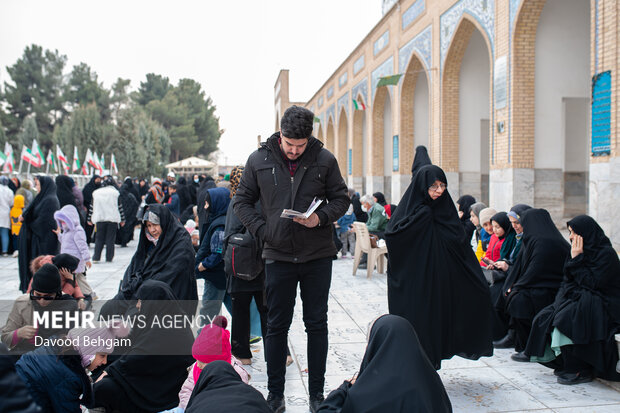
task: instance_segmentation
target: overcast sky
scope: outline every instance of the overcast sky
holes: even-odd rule
[[[67,73],[74,64],[88,63],[108,89],[118,77],[131,79],[131,86],[134,91],[150,72],[168,76],[175,85],[180,78],[191,78],[197,80],[216,105],[221,127],[226,130],[220,141],[221,162],[242,163],[256,146],[256,136],[260,134],[265,139],[274,129],[274,85],[280,69],[290,69],[290,97],[292,101],[307,101],[360,42],[381,17],[381,0],[360,0],[186,1],[165,1],[109,0],[104,1],[32,0],[0,0],[0,82],[9,81],[5,68],[13,64],[22,54],[25,46],[35,43],[48,49],[57,50],[68,57]]]

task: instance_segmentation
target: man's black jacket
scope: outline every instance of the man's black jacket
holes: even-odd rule
[[[295,175],[291,177],[288,166],[282,154],[279,143],[280,133],[275,133],[256,151],[250,155],[234,200],[234,212],[250,232],[264,241],[263,258],[298,263],[336,255],[337,251],[333,242],[332,223],[344,215],[350,203],[345,183],[342,177],[336,160],[332,153],[323,148],[323,144],[313,137],[309,137],[308,146],[299,160]],[[321,224],[313,228],[308,228],[289,219],[280,218],[283,209],[293,209],[301,212],[305,212],[315,197],[324,201],[316,212]],[[262,214],[258,213],[254,206],[259,199],[262,206]]]

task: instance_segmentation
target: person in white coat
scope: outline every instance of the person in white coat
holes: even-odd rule
[[[97,263],[100,259],[104,244],[106,247],[106,262],[112,262],[114,255],[114,245],[118,226],[124,226],[125,220],[123,208],[119,198],[119,192],[112,177],[108,177],[102,183],[103,186],[93,192],[87,221],[88,225],[92,225],[96,224],[96,231],[95,248],[92,261]]]
[[[2,255],[6,257],[8,250],[10,238],[9,237],[11,225],[10,218],[10,211],[14,201],[14,194],[8,186],[9,179],[5,176],[0,176],[0,235],[2,247]]]

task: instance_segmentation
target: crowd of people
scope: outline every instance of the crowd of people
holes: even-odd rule
[[[610,242],[594,219],[583,214],[568,221],[569,244],[545,210],[518,203],[508,211],[497,211],[468,195],[452,201],[444,171],[432,164],[425,147],[416,148],[411,183],[398,205],[389,204],[381,192],[361,195],[346,186],[335,158],[312,134],[314,114],[294,105],[282,117],[280,129],[250,155],[245,166],[235,167],[229,175],[216,180],[207,176],[178,177],[171,173],[163,180],[125,179],[121,184],[112,176],[94,176],[81,191],[68,176],[36,176],[33,183],[0,176],[0,236],[3,256],[13,252],[19,261],[20,291],[1,333],[0,411],[80,412],[82,406],[96,412],[196,412],[208,409],[242,412],[283,412],[286,408],[284,394],[287,367],[291,361],[287,341],[299,286],[307,341],[309,407],[312,412],[450,412],[451,404],[438,373],[442,361],[457,355],[473,360],[492,355],[494,348],[515,348],[514,361],[537,362],[554,369],[559,384],[580,384],[599,377],[620,382],[615,335],[620,332],[620,261]],[[388,315],[379,315],[368,328],[368,343],[359,372],[324,398],[328,338],[327,307],[334,259],[355,254],[354,222],[364,222],[371,235],[386,241],[388,252]],[[94,307],[95,293],[88,282],[87,272],[100,261],[105,246],[105,262],[113,261],[115,245],[126,247],[139,227],[136,250],[120,281],[117,295],[98,309],[97,327],[55,328],[34,325],[33,312],[87,310]],[[252,364],[251,344],[262,340],[267,364],[268,397],[261,397],[244,366]],[[152,327],[159,314],[201,316],[198,330],[186,325]],[[283,209],[305,211],[315,198],[325,201],[309,216],[282,217]],[[116,317],[145,318],[146,326],[103,323]],[[204,279],[203,297],[199,302],[197,279]],[[232,322],[221,315],[225,306]]]

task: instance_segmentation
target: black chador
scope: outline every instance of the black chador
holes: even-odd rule
[[[491,319],[492,310],[488,286],[471,246],[464,240],[464,230],[451,197],[447,189],[434,201],[427,192],[436,180],[447,183],[446,177],[442,169],[433,165],[427,165],[418,169],[397,210],[390,220],[385,233],[389,254],[388,287],[388,301],[390,313],[404,317],[412,324],[417,333],[423,348],[436,369],[441,368],[441,360],[457,355],[471,359],[492,355]]]

